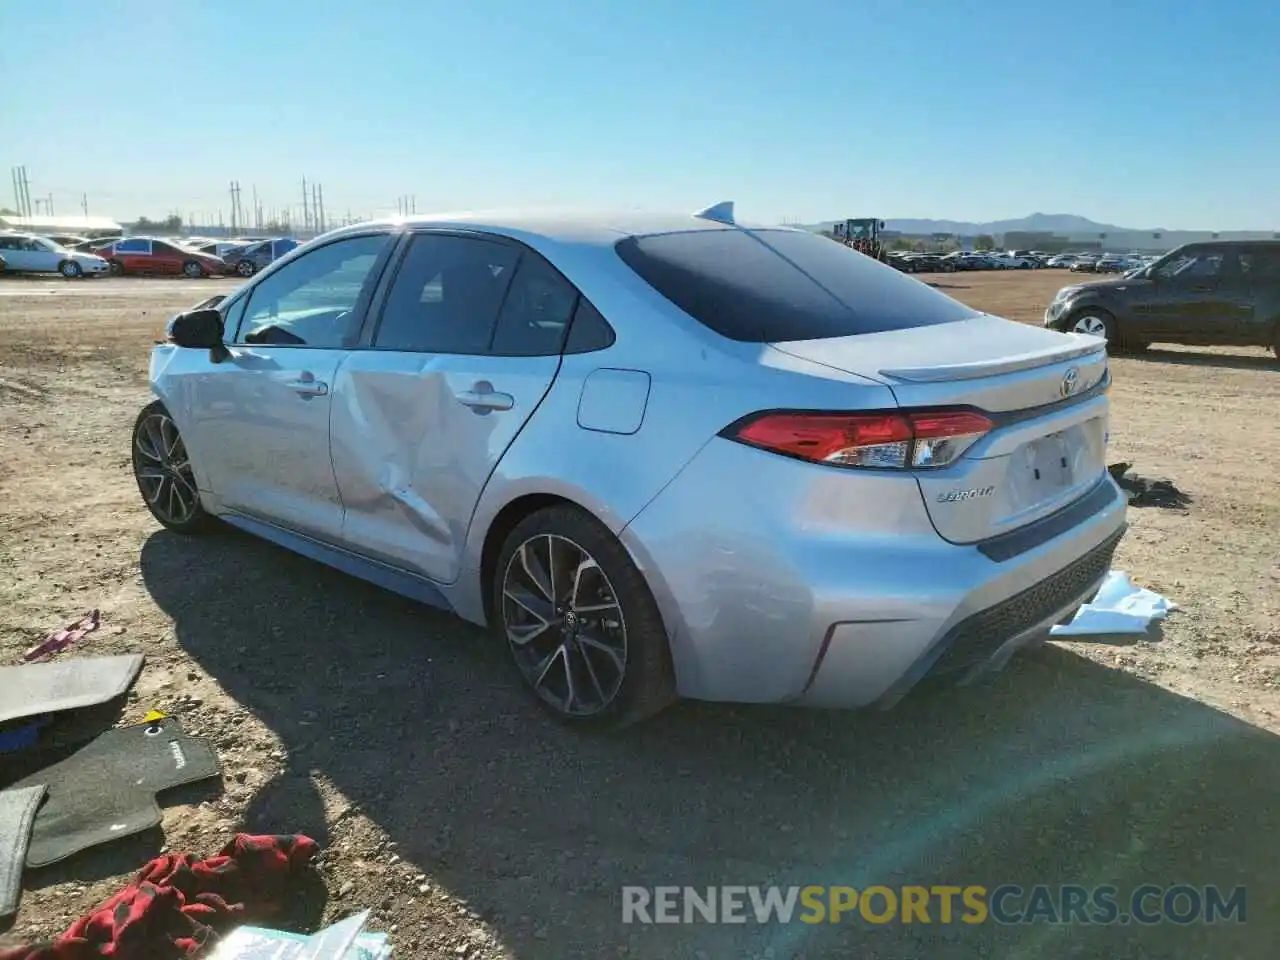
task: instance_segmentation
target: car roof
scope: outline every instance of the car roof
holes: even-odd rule
[[[373,225],[389,225],[419,228],[461,229],[515,236],[539,237],[554,243],[582,245],[612,246],[625,237],[706,230],[724,230],[742,227],[757,229],[792,229],[764,224],[737,222],[730,224],[686,214],[623,212],[583,212],[475,211],[387,218],[341,228],[332,235],[359,231]]]

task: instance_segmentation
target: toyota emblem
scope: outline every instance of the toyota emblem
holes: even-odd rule
[[[1067,398],[1075,394],[1078,388],[1079,374],[1078,368],[1072,366],[1064,374],[1060,387],[1060,393],[1063,398]]]

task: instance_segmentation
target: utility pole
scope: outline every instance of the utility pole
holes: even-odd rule
[[[262,228],[262,216],[256,189],[256,185],[251,185],[252,199],[255,228],[256,232],[261,232]]]
[[[323,184],[318,185],[319,207],[320,232],[325,232],[327,225],[323,193]]]
[[[302,179],[303,211],[303,232],[309,232],[311,224],[311,219],[306,178],[305,175]]]
[[[311,186],[311,202],[312,224],[313,231],[317,234],[322,233],[318,192],[318,185],[313,182]]]
[[[87,193],[82,193],[82,213],[85,217],[89,217],[88,216]]]
[[[20,166],[16,168],[16,183],[19,214],[29,218],[33,215],[33,207],[29,189],[29,182],[25,166]]]

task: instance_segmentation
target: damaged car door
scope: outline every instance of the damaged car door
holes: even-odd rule
[[[455,581],[469,523],[480,493],[500,458],[544,397],[558,372],[565,332],[577,301],[577,290],[538,254],[514,241],[454,233],[420,232],[410,237],[362,350],[354,351],[338,372],[332,430],[333,468],[344,504],[343,541],[354,551],[399,569],[443,584]]]
[[[217,361],[198,351],[182,351],[182,365],[165,372],[176,381],[169,393],[191,453],[204,467],[210,492],[222,510],[331,543],[340,537],[342,508],[330,460],[329,441],[332,384],[347,350],[357,342],[365,311],[391,243],[387,230],[333,240],[268,273],[222,306],[227,355]]]

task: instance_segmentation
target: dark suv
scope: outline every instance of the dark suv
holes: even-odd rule
[[[1099,335],[1120,349],[1140,350],[1155,342],[1207,345],[1260,346],[1274,350],[1280,360],[1280,241],[1218,241],[1189,244],[1175,249],[1150,265],[1115,278],[1061,288],[1046,311],[1043,324],[1053,329]]]

